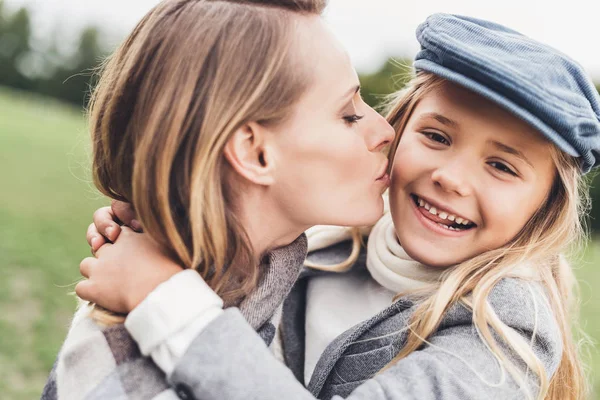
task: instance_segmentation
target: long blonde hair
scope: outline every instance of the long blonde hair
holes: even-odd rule
[[[325,6],[325,0],[164,0],[148,13],[106,63],[91,102],[90,120],[93,149],[93,178],[99,190],[111,198],[131,203],[145,231],[184,268],[195,268],[228,305],[238,304],[255,286],[260,273],[258,259],[243,228],[237,218],[232,199],[236,195],[228,183],[229,168],[223,154],[224,147],[233,133],[244,124],[253,121],[264,125],[281,123],[292,113],[292,109],[310,84],[310,69],[301,67],[294,37],[296,16],[320,16]],[[103,318],[108,323],[120,322],[123,318]],[[107,313],[97,312],[97,321]]]
[[[441,282],[427,294],[421,294],[421,300],[411,318],[406,342],[399,353],[385,369],[422,347],[437,329],[445,314],[451,306],[461,302],[473,311],[473,322],[480,336],[496,358],[522,388],[529,398],[534,397],[526,387],[526,373],[514,364],[502,348],[506,346],[536,375],[539,387],[536,399],[568,400],[584,398],[586,391],[585,377],[572,331],[577,313],[577,305],[573,293],[576,283],[573,271],[562,255],[583,239],[585,232],[582,225],[582,216],[586,213],[589,203],[586,185],[579,171],[579,162],[551,145],[557,173],[547,200],[513,240],[501,248],[489,251],[453,267],[446,271]],[[563,351],[561,361],[555,373],[550,377],[528,342],[499,319],[488,302],[489,293],[501,279],[513,275],[517,266],[521,265],[526,261],[533,268],[547,294],[549,304],[560,329]],[[390,161],[393,159],[401,134],[419,101],[427,94],[444,84],[445,80],[428,73],[419,73],[407,88],[396,94],[390,103],[388,119],[398,133],[390,149]]]

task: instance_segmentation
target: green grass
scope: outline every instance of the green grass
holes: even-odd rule
[[[581,296],[581,326],[591,341],[583,347],[584,360],[589,368],[590,382],[593,388],[593,392],[590,398],[592,400],[596,400],[600,399],[600,352],[598,351],[597,344],[600,339],[600,293],[598,286],[600,283],[600,238],[596,238],[587,248],[581,262],[576,267],[576,272],[580,286]]]
[[[72,283],[78,279],[78,266],[81,259],[90,253],[85,240],[85,231],[94,209],[106,203],[94,189],[90,182],[86,125],[81,111],[55,102],[12,91],[0,90],[0,391],[2,399],[31,399],[38,398],[66,332],[75,303],[74,297],[66,294],[73,290]]]
[[[74,108],[21,93],[0,89],[0,399],[37,399],[65,335],[75,304],[74,298],[68,295],[79,276],[78,267],[79,261],[90,253],[83,234],[96,208],[107,203],[93,188],[90,182],[87,131],[82,112]],[[600,340],[600,291],[596,287],[600,282],[600,241],[591,244],[577,270],[582,289],[582,318],[586,333],[594,340]],[[600,394],[600,355],[591,347],[589,363],[596,394]]]

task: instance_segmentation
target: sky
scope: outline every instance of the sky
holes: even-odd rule
[[[443,12],[471,16],[490,20],[503,24],[554,47],[575,58],[596,80],[600,82],[600,0],[425,0],[421,1],[407,0],[330,0],[325,16],[333,30],[345,46],[359,72],[374,72],[388,56],[413,57],[419,48],[414,33],[417,26],[429,15],[436,12]],[[65,38],[65,42],[76,37],[74,33],[89,24],[96,24],[111,34],[115,45],[158,0],[5,0],[5,4],[11,8],[26,5],[32,12],[35,24],[38,28],[37,35],[42,38],[51,32]]]

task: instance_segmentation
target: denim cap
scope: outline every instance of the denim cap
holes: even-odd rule
[[[561,52],[496,23],[468,17],[440,14],[433,14],[417,28],[417,37],[422,49],[417,55],[414,64],[415,69],[429,72],[462,86],[498,104],[530,124],[565,152],[580,159],[582,172],[586,173],[600,164],[600,97],[593,83],[579,64]]]

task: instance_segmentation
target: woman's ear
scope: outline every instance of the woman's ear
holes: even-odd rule
[[[237,129],[229,139],[225,146],[224,153],[227,160],[233,169],[241,176],[253,183],[267,186],[274,183],[274,163],[271,156],[271,152],[267,143],[267,133],[264,127],[257,123],[253,122],[244,125]]]

